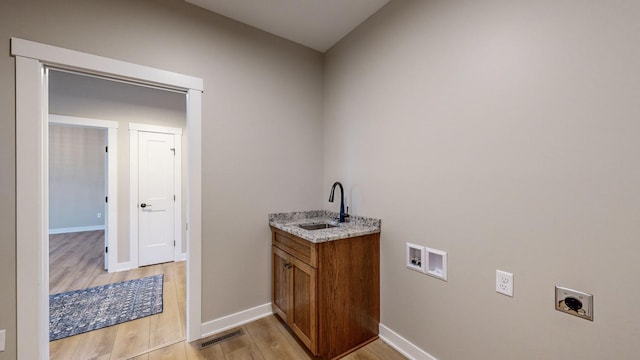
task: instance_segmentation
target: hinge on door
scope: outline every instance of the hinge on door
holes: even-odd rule
[[[108,196],[105,197],[105,202],[108,203]]]
[[[176,200],[176,195],[173,195],[173,199],[175,203]]]
[[[105,147],[105,152],[108,152],[108,146]]]
[[[105,247],[105,253],[108,253],[108,247]]]
[[[176,245],[176,241],[174,239],[174,248]]]
[[[170,151],[172,151],[175,157],[176,149],[174,148],[170,148]]]

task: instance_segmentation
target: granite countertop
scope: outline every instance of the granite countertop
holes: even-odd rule
[[[311,211],[284,213],[277,213],[269,214],[269,224],[274,227],[314,243],[318,243],[371,234],[378,233],[381,231],[381,219],[368,218],[357,216],[350,216],[349,222],[339,223],[337,221],[338,213],[324,210],[315,210]],[[333,228],[314,230],[306,230],[297,226],[301,224],[323,224],[328,223],[338,226]]]

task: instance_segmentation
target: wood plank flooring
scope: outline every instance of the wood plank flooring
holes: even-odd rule
[[[54,235],[50,235],[50,290],[51,294],[97,286],[160,274],[164,274],[163,305],[163,313],[109,327],[50,342],[50,359],[128,359],[184,340],[186,332],[186,262],[162,264],[144,267],[124,272],[108,273],[104,270],[104,259],[102,251],[104,244],[104,231],[86,232]]]
[[[272,315],[242,326],[243,334],[221,342],[202,350],[197,347],[197,342],[189,344],[185,340],[186,318],[186,267],[184,262],[161,264],[124,272],[108,274],[103,268],[102,247],[104,243],[103,232],[98,232],[52,235],[50,239],[50,283],[51,293],[63,292],[164,273],[164,311],[160,314],[51,342],[50,347],[51,359],[96,359],[101,360],[124,359],[147,360],[165,359],[188,360],[289,360],[313,360],[278,319]],[[406,358],[379,339],[347,356],[343,360],[402,360]]]
[[[197,349],[197,342],[191,343],[182,342],[133,358],[137,360],[174,359],[187,360],[298,360],[312,360],[315,358],[309,356],[275,316],[271,315],[240,327],[245,334],[224,341],[202,350]],[[377,340],[360,349],[346,356],[342,360],[405,360],[405,357],[380,340]],[[228,332],[238,330],[234,329]]]

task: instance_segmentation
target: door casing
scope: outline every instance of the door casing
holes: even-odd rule
[[[187,248],[187,342],[199,339],[202,333],[201,304],[201,194],[202,190],[201,173],[201,129],[203,79],[135,64],[16,38],[11,38],[11,55],[15,57],[16,95],[16,247],[17,303],[17,356],[21,359],[49,359],[49,347],[48,324],[49,318],[48,297],[49,293],[48,226],[48,82],[46,67],[53,67],[130,82],[144,86],[164,87],[186,93],[188,162],[187,170],[188,218]]]

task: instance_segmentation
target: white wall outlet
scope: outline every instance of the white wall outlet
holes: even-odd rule
[[[593,295],[579,291],[557,286],[555,288],[555,304],[556,310],[588,320],[593,321]]]
[[[0,330],[0,352],[4,352],[5,350],[5,345],[6,331],[7,330],[4,329]]]
[[[512,297],[513,297],[514,283],[514,274],[499,270],[496,270],[496,292]]]
[[[406,243],[406,267],[409,269],[424,273],[426,268],[426,260],[425,256],[426,252],[424,247],[422,246],[410,243]]]

